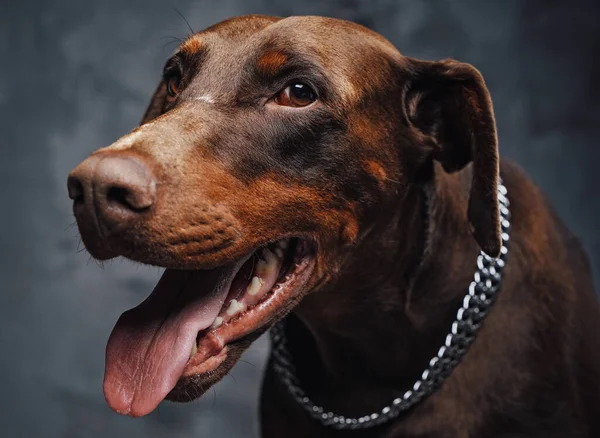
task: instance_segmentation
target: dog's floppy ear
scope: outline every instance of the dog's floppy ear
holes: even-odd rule
[[[409,82],[404,96],[405,112],[409,124],[416,128],[421,140],[432,148],[433,158],[441,163],[446,172],[458,171],[472,161],[472,180],[468,210],[468,218],[472,233],[482,249],[490,256],[498,256],[501,247],[500,224],[497,189],[497,184],[499,173],[499,161],[496,128],[491,99],[480,72],[471,65],[451,60],[432,62],[405,58],[408,63]]]
[[[165,102],[167,94],[166,85],[165,81],[161,80],[158,86],[153,94],[149,104],[140,123],[141,124],[146,123],[159,116],[162,112]]]

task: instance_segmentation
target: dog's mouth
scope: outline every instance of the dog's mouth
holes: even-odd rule
[[[183,270],[167,269],[152,293],[143,303],[123,314],[114,328],[107,345],[104,393],[109,406],[117,412],[134,416],[146,415],[156,408],[182,379],[214,372],[223,364],[228,354],[228,346],[255,332],[265,329],[284,315],[299,299],[314,267],[314,251],[307,241],[297,238],[287,238],[262,247],[238,261],[210,270]]]

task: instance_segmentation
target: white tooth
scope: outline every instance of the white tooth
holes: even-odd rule
[[[275,255],[268,249],[265,249],[263,253],[266,259],[267,263],[267,271],[274,271],[277,265],[277,259]]]
[[[274,250],[275,254],[281,259],[283,258],[284,252],[282,248],[280,247],[276,247]]]
[[[222,325],[223,321],[223,318],[219,316],[218,316],[213,323],[210,328],[210,329],[214,329]]]
[[[256,264],[255,270],[257,274],[264,274],[267,270],[268,265],[267,264],[265,261],[261,260],[259,260]]]
[[[260,277],[254,276],[251,282],[246,291],[249,295],[256,295],[259,291],[264,282]]]
[[[190,359],[195,356],[198,350],[197,343],[196,341],[195,341],[192,348],[190,355]]]
[[[279,241],[278,244],[281,248],[285,250],[289,245],[290,242],[289,239],[286,239]]]
[[[244,305],[236,300],[234,298],[230,303],[230,304],[226,312],[228,316],[232,316],[242,311],[244,307]]]

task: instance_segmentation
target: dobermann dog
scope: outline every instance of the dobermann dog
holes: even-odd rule
[[[499,159],[492,103],[481,75],[473,66],[452,60],[429,62],[403,56],[381,36],[357,24],[329,18],[246,16],[225,21],[189,37],[170,59],[140,126],[110,146],[94,152],[69,175],[68,187],[83,242],[92,256],[102,261],[118,256],[167,268],[155,289],[141,305],[122,314],[107,343],[104,391],[108,405],[118,413],[143,417],[165,400],[186,401],[198,397],[228,372],[251,342],[275,324],[284,328],[289,364],[277,367],[272,356],[264,378],[261,400],[262,434],[266,437],[368,436],[377,437],[600,437],[600,310],[592,285],[589,263],[578,241],[557,217],[538,188],[515,165]],[[504,248],[510,248],[497,299],[453,370],[442,375],[437,389],[395,416],[389,414],[439,350],[466,296],[481,251],[494,262]],[[502,180],[510,203],[510,244],[503,246],[498,183]],[[306,411],[307,402],[318,415],[341,414],[333,428]],[[284,377],[293,369],[295,385],[306,395],[299,399]],[[376,417],[390,420],[359,428]]]

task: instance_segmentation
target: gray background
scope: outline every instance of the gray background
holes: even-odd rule
[[[101,267],[77,250],[77,237],[65,188],[66,174],[92,150],[107,145],[136,126],[159,76],[164,61],[174,48],[173,37],[185,37],[187,29],[175,6],[197,30],[233,15],[250,13],[331,15],[358,21],[386,35],[404,54],[429,59],[452,57],[475,64],[483,73],[494,97],[502,153],[520,163],[546,192],[566,222],[580,236],[591,257],[597,281],[600,276],[600,208],[597,179],[600,154],[596,134],[600,119],[599,88],[595,80],[600,72],[599,7],[590,2],[541,0],[513,1],[352,0],[322,1],[251,0],[139,1],[30,0],[0,3],[0,341],[0,429],[3,437],[166,437],[256,437],[256,401],[266,342],[258,342],[226,379],[200,401],[186,405],[165,404],[151,416],[135,420],[118,416],[105,405],[101,390],[105,341],[119,314],[147,296],[161,271],[118,260]]]

